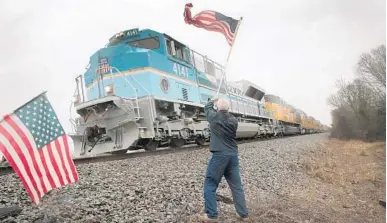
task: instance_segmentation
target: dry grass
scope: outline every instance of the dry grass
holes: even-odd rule
[[[385,182],[385,154],[386,144],[385,142],[367,143],[360,141],[348,141],[330,140],[319,153],[316,157],[312,157],[304,162],[304,166],[310,175],[321,180],[326,183],[337,185],[345,188],[353,184],[367,181],[378,184]]]
[[[385,188],[386,176],[386,142],[369,143],[358,141],[341,141],[331,139],[317,151],[314,156],[310,157],[304,161],[303,166],[308,175],[311,176],[310,184],[298,197],[310,204],[317,204],[329,209],[330,215],[334,215],[339,218],[331,220],[337,222],[346,222],[352,218],[354,222],[385,222],[385,210],[379,204],[379,200],[385,200],[386,186]]]

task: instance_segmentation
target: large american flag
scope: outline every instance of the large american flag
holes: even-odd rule
[[[193,25],[199,28],[203,28],[207,30],[221,33],[225,36],[228,43],[232,45],[238,24],[240,20],[237,20],[231,17],[226,16],[218,12],[209,10],[202,11],[197,14],[192,18],[190,9],[194,6],[191,3],[185,4],[184,19],[187,24]]]
[[[4,116],[3,120],[0,120],[0,151],[14,170],[21,180],[32,201],[37,204],[44,195],[51,190],[77,181],[78,175],[69,150],[68,138],[44,92],[13,112],[12,114]]]

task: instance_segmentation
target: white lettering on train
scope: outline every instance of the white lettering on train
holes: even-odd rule
[[[177,63],[174,63],[173,66],[173,70],[176,75],[186,78],[188,78],[188,68]]]

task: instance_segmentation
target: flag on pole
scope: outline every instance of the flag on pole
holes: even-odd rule
[[[191,15],[191,9],[193,6],[191,3],[185,4],[184,19],[187,24],[193,25],[199,28],[203,28],[207,30],[221,33],[225,36],[228,43],[232,45],[237,29],[237,27],[240,21],[231,17],[226,16],[218,12],[209,10],[202,11],[197,14],[193,17]]]
[[[71,156],[69,148],[68,139],[51,105],[44,92],[13,112],[12,114],[4,116],[3,120],[0,120],[0,151],[21,180],[27,192],[34,203],[38,204],[41,198],[48,192],[53,189],[78,181],[78,174]]]

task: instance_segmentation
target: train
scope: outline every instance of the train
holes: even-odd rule
[[[218,91],[220,97],[228,99],[230,103],[230,111],[238,120],[237,139],[247,139],[277,137],[296,134],[309,134],[326,131],[327,127],[301,110],[290,105],[276,95],[266,94],[265,90],[248,80],[228,81],[224,70],[224,66],[193,50],[188,46],[167,34],[159,32],[155,30],[135,28],[119,32],[112,36],[104,47],[98,50],[91,56],[85,72],[75,78],[76,86],[72,107],[76,110],[77,117],[70,119],[73,131],[69,135],[74,143],[74,152],[76,157],[86,157],[105,153],[120,154],[125,153],[129,150],[138,150],[153,151],[161,147],[180,147],[190,144],[203,145],[210,140],[210,130],[204,114],[204,106]]]

